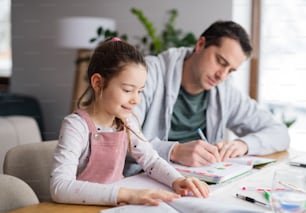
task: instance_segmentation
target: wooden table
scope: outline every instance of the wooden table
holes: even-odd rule
[[[277,161],[281,161],[289,158],[290,154],[291,154],[295,152],[294,150],[289,150],[291,151],[285,151],[277,152],[272,154],[266,155],[261,156],[264,157],[277,159]]]
[[[69,212],[78,213],[99,213],[100,210],[111,208],[112,207],[100,206],[76,205],[68,204],[60,204],[52,202],[42,202],[42,203],[22,208],[9,212],[12,213],[65,213]],[[273,154],[262,156],[265,157],[277,159],[277,161],[281,161],[285,160],[289,158],[291,152],[285,151],[281,152],[278,152]]]
[[[71,213],[99,213],[100,211],[101,210],[110,208],[111,207],[100,206],[78,205],[60,204],[52,202],[43,202],[38,204],[29,206],[12,211],[9,212],[12,213]]]

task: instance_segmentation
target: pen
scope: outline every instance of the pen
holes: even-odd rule
[[[205,136],[204,135],[203,130],[202,132],[201,128],[198,128],[197,131],[199,135],[202,140],[208,142]]]
[[[270,207],[269,204],[262,202],[250,197],[238,194],[236,194],[236,197],[240,199],[244,200],[251,203],[255,203],[254,204],[266,207]]]
[[[203,132],[201,128],[197,128],[197,133],[198,133],[200,137],[203,141],[208,143],[208,141]],[[214,156],[216,160],[214,161],[218,162],[222,161],[220,160],[220,156],[219,153],[215,154],[212,153]],[[212,162],[214,162],[213,160]]]
[[[295,166],[302,167],[306,168],[306,163],[300,163],[294,162],[290,162],[290,165]]]

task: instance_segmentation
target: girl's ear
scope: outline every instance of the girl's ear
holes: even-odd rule
[[[103,83],[104,79],[103,78],[100,74],[96,73],[92,75],[90,81],[91,84],[93,89],[94,89],[95,92],[99,92],[101,91],[103,87]]]

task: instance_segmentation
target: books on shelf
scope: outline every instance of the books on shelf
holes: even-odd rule
[[[177,164],[172,164],[182,175],[187,176],[194,176],[206,182],[211,183],[221,183],[232,179],[247,173],[251,171],[254,165],[255,166],[261,165],[265,164],[270,163],[275,161],[275,159],[256,157],[257,156],[245,156],[237,158],[231,158],[225,162],[221,162],[215,163],[201,167],[190,167]]]

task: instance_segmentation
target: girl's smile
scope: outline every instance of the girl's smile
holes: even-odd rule
[[[103,85],[103,77],[99,74],[94,74],[92,80],[94,85],[95,81],[97,85],[96,95],[97,99],[94,106],[97,115],[98,112],[99,116],[92,115],[94,120],[96,124],[101,124],[103,123],[112,124],[114,119],[116,117],[124,121],[127,116],[131,113],[133,108],[138,104],[140,100],[140,96],[144,87],[147,75],[146,68],[142,65],[133,63],[125,66],[121,72],[117,75],[110,79],[106,87],[101,89],[101,81]]]

